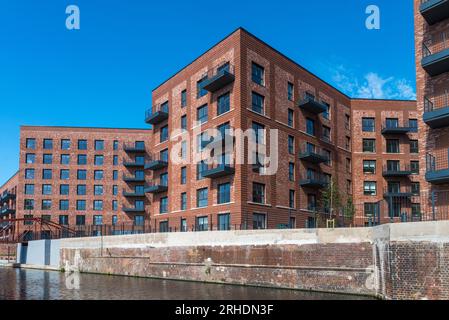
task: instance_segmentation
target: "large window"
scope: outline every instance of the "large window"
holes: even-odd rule
[[[77,185],[77,195],[86,195],[86,185],[82,184],[81,185]]]
[[[220,204],[228,203],[231,201],[230,188],[231,188],[230,183],[224,183],[218,185],[218,192],[217,203]]]
[[[65,211],[69,210],[69,200],[60,200],[59,203],[59,210],[61,210]]]
[[[94,185],[94,195],[99,196],[99,195],[103,195],[104,191],[103,185]]]
[[[76,225],[85,225],[85,215],[77,215],[76,218]]]
[[[43,164],[52,164],[52,154],[44,154],[43,157]]]
[[[197,206],[198,208],[202,207],[206,207],[208,204],[208,188],[204,188],[197,190]]]
[[[197,110],[197,121],[201,124],[202,124],[208,121],[208,105],[206,104],[202,106],[200,106]]]
[[[207,216],[203,216],[201,217],[197,217],[196,220],[196,230],[199,231],[207,231],[208,229],[208,218]]]
[[[252,128],[254,132],[255,136],[255,143],[258,144],[265,144],[265,126],[261,124],[254,122],[252,124]]]
[[[187,169],[186,167],[182,167],[181,170],[181,184],[184,185],[186,184],[187,174]]]
[[[63,165],[69,165],[70,163],[70,155],[68,154],[61,154],[60,159],[60,164]]]
[[[322,116],[326,119],[330,119],[330,104],[326,103],[327,102],[322,102],[323,104],[326,108],[325,112],[322,113]]]
[[[96,166],[100,166],[104,164],[104,156],[102,155],[95,155],[94,159],[94,163]]]
[[[35,177],[35,169],[25,169],[25,179],[34,179]]]
[[[162,173],[164,174],[160,174],[160,184],[163,186],[168,186],[168,173]]]
[[[204,179],[203,174],[203,172],[207,170],[208,168],[207,164],[203,161],[202,161],[197,164],[197,180],[201,180]]]
[[[80,165],[86,165],[87,163],[87,155],[83,154],[79,154],[77,157],[77,164]]]
[[[389,128],[398,128],[399,126],[399,122],[397,118],[387,118],[386,121],[386,127]]]
[[[69,190],[70,188],[68,184],[61,184],[60,187],[60,195],[69,195]]]
[[[30,149],[34,150],[36,147],[36,139],[32,138],[27,138],[26,141],[26,148],[29,149]]]
[[[24,191],[26,195],[34,195],[34,186],[35,188],[34,184],[26,184],[25,187],[25,191]]]
[[[289,176],[289,181],[295,181],[295,164],[291,162],[289,164],[289,172],[288,170]]]
[[[43,142],[43,148],[47,150],[49,150],[53,149],[53,140],[51,139],[44,139]]]
[[[43,200],[42,199],[41,209],[44,210],[51,210],[52,202],[51,200],[47,199]]]
[[[62,139],[61,142],[61,150],[70,150],[71,145],[71,141],[68,139]]]
[[[410,140],[410,153],[414,153],[415,154],[419,153],[419,149],[418,140]]]
[[[417,132],[418,130],[418,123],[417,119],[409,119],[409,127],[411,130],[411,132]]]
[[[289,207],[291,208],[295,208],[295,190],[289,190]]]
[[[367,217],[375,217],[377,216],[378,208],[378,203],[364,203],[364,215]]]
[[[197,82],[197,98],[200,98],[204,96],[209,92],[203,88],[203,83],[207,78],[206,76],[198,81]]]
[[[420,193],[420,183],[418,182],[412,182],[411,185],[411,192],[415,195],[419,195]]]
[[[225,94],[218,97],[217,108],[217,115],[220,115],[230,110],[230,96],[229,92]]]
[[[103,180],[104,176],[104,174],[103,170],[95,170],[94,173],[94,180]]]
[[[181,210],[186,210],[187,208],[187,194],[188,193],[184,192],[182,193],[181,194]]]
[[[374,132],[375,130],[375,119],[373,118],[362,118],[362,131],[365,132]]]
[[[419,165],[419,161],[411,161],[410,163],[411,171],[412,173],[417,175],[418,174],[419,174],[420,167]]]
[[[387,139],[386,142],[387,153],[399,153],[400,151],[399,144],[399,140],[397,139]]]
[[[262,229],[266,229],[267,225],[266,224],[266,216],[265,214],[255,213],[253,215],[253,229],[257,230]]]
[[[314,120],[310,119],[311,118],[306,118],[306,130],[307,134],[314,136],[315,136],[315,124]]]
[[[87,178],[87,171],[85,170],[77,170],[77,179],[80,180],[86,180]]]
[[[43,169],[42,174],[42,178],[45,179],[52,179],[52,169]]]
[[[168,139],[168,125],[164,126],[160,129],[160,141],[161,143],[167,141]]]
[[[93,210],[98,211],[104,210],[103,209],[103,201],[101,200],[94,200],[93,203]]]
[[[376,150],[375,146],[376,142],[376,140],[374,139],[363,139],[363,152],[365,152],[374,153]]]
[[[289,108],[288,111],[288,126],[293,127],[294,127],[294,110],[293,110]]]
[[[252,65],[252,80],[253,82],[263,86],[264,84],[264,68],[261,66],[253,62]]]
[[[60,172],[60,179],[63,180],[69,180],[70,178],[70,173],[69,169],[61,169]]]
[[[294,99],[294,87],[293,83],[288,82],[287,87],[287,94],[288,100],[293,101]]]
[[[86,209],[86,200],[77,200],[76,203],[76,210],[79,211],[85,211]]]
[[[265,204],[265,185],[260,183],[255,183],[254,181],[253,186],[253,202],[263,204]]]
[[[376,172],[376,160],[364,160],[363,163],[363,172],[366,174],[375,174]]]
[[[264,103],[265,97],[255,92],[252,92],[252,110],[260,114],[264,114]]]
[[[187,106],[187,90],[183,90],[181,93],[181,107],[183,107]]]
[[[160,213],[167,213],[168,211],[168,197],[161,197],[160,200]]]
[[[331,129],[328,127],[327,126],[323,126],[322,129],[322,138],[323,140],[328,142],[331,141]]]
[[[184,131],[188,130],[187,129],[187,115],[183,115],[181,118],[181,129]]]
[[[364,195],[373,196],[375,196],[377,193],[377,183],[372,181],[365,181],[364,184]]]
[[[35,162],[35,154],[26,154],[26,163],[29,164],[34,164]]]
[[[87,150],[87,140],[78,140],[78,150]]]
[[[95,149],[96,151],[100,151],[104,150],[104,141],[102,140],[95,140]]]
[[[230,230],[230,214],[228,213],[224,214],[219,214],[217,218],[218,230]]]

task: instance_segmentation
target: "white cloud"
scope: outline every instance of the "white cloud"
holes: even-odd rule
[[[364,75],[362,79],[356,76],[353,71],[350,70],[341,65],[332,68],[332,80],[338,88],[352,97],[357,98],[386,99],[401,99],[412,100],[416,99],[416,93],[411,83],[405,79],[397,79],[394,77],[384,77],[374,72],[370,72]]]

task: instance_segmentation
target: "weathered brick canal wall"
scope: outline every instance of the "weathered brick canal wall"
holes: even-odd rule
[[[223,283],[276,287],[341,293],[370,295],[390,299],[449,299],[449,222],[427,222],[423,223],[387,225],[371,228],[356,229],[284,230],[212,232],[156,234],[61,240],[60,263],[62,268],[87,272]]]

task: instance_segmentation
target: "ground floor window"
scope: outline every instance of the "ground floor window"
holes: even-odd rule
[[[254,213],[253,216],[253,229],[266,229],[266,214]]]
[[[207,216],[203,216],[201,217],[197,217],[196,220],[196,230],[199,231],[207,231],[208,229],[208,218]]]
[[[168,221],[161,221],[159,224],[159,232],[164,233],[169,231]]]
[[[230,214],[228,213],[224,214],[219,214],[218,217],[218,230],[230,230]]]
[[[306,223],[306,228],[312,229],[316,228],[316,221],[314,217],[308,217]]]

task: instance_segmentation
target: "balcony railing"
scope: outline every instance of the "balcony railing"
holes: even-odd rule
[[[123,165],[126,167],[143,167],[145,165],[145,161],[137,160],[139,161],[128,161],[130,160],[123,159]]]
[[[301,99],[298,105],[300,108],[312,113],[317,114],[323,113],[327,111],[327,106],[321,102],[318,101],[314,96],[305,94],[303,97],[303,99]]]
[[[388,187],[384,188],[384,197],[387,198],[406,198],[411,197],[417,195],[413,191],[411,187],[412,186],[402,186],[400,187]]]
[[[299,159],[312,163],[316,164],[328,162],[330,160],[328,154],[325,153],[321,148],[314,146],[308,145],[306,142],[301,148],[299,155]]]
[[[15,214],[15,211],[17,210],[8,207],[4,207],[0,209],[0,215],[6,215],[4,216],[9,215]]]
[[[234,66],[228,63],[226,63],[214,69],[208,71],[203,77],[207,78],[202,82],[202,88],[210,92],[215,92],[231,83],[235,81],[234,70]]]
[[[149,161],[145,163],[145,170],[153,170],[153,171],[162,169],[167,167],[168,165],[168,155],[166,156],[161,157],[161,154],[159,153],[154,153],[156,154],[151,154],[149,157]]]
[[[145,176],[128,176],[125,174],[123,174],[123,181],[128,182],[145,182]]]
[[[397,165],[399,166],[393,165],[385,165],[383,168],[383,176],[386,177],[406,177],[415,173],[412,169],[410,165]]]
[[[308,173],[303,175],[300,180],[299,183],[300,186],[310,188],[324,188],[328,186],[329,184],[329,179],[324,175],[316,172],[312,173]]]
[[[445,91],[444,93],[432,96],[426,96],[424,99],[424,108],[423,121],[432,128],[434,129],[449,126],[449,92]]]
[[[397,125],[397,126],[390,124],[385,124],[382,128],[382,129],[381,133],[385,135],[388,134],[406,134],[410,132],[415,131],[415,128],[413,128],[406,126],[401,126]]]
[[[145,144],[140,144],[142,143],[136,144],[137,143],[134,143],[130,144],[124,144],[124,150],[125,152],[134,153],[142,153],[146,151]]]
[[[436,184],[442,184],[449,183],[449,150],[441,150],[431,154],[426,154],[426,179],[429,183]]]
[[[424,70],[431,76],[436,76],[449,71],[449,41],[445,41],[434,45],[430,47],[423,43],[423,57],[421,63]]]
[[[168,104],[164,103],[165,104],[161,104],[153,106],[152,109],[146,111],[145,118],[145,122],[153,125],[158,124],[162,122],[167,119],[168,119],[169,115],[169,108]]]
[[[420,11],[423,17],[430,26],[445,19],[449,18],[449,0],[421,0]]]
[[[124,197],[143,197],[145,196],[145,192],[143,191],[128,191],[125,189],[123,189],[122,193]]]
[[[145,208],[144,206],[140,207],[124,207],[126,206],[122,207],[122,211],[128,213],[145,213]]]
[[[168,189],[168,184],[164,182],[160,182],[160,181],[158,182],[152,182],[148,184],[145,188],[145,193],[156,194],[166,192]]]
[[[6,192],[0,195],[0,203],[3,203],[16,198],[16,195],[14,193],[8,192]]]
[[[202,176],[206,178],[211,178],[211,179],[232,175],[235,173],[235,169],[233,164],[229,164],[224,163],[220,164],[216,164],[208,165],[207,170],[203,170]]]

